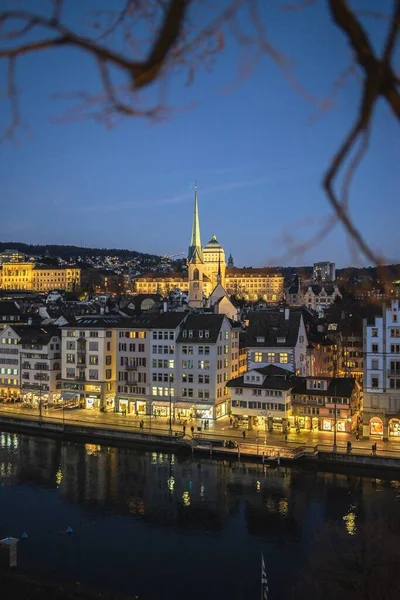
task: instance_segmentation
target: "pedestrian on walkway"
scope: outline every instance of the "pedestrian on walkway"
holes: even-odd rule
[[[348,441],[347,444],[347,452],[349,455],[352,449],[352,445],[350,441]]]
[[[182,428],[183,430],[183,436],[185,436],[186,431],[186,427],[184,423]]]
[[[357,429],[356,434],[356,441],[359,441],[359,433]]]
[[[244,441],[246,437],[246,433],[244,429],[242,433],[243,439]]]
[[[194,431],[194,426],[192,424],[191,428],[191,432],[193,437]]]
[[[230,416],[230,424],[232,427],[233,420],[232,416]]]

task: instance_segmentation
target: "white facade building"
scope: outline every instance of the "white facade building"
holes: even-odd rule
[[[61,347],[60,330],[54,327],[18,326],[7,326],[0,334],[0,387],[3,398],[19,397],[24,401],[28,401],[35,405],[41,404],[55,403],[59,401],[61,388],[60,380],[61,370]]]
[[[301,310],[284,309],[284,311],[251,312],[249,316],[247,330],[243,340],[247,350],[247,369],[250,370],[269,365],[274,365],[289,370],[297,375],[303,376],[307,375],[307,350],[308,340]]]
[[[178,354],[177,352],[176,389],[179,400],[176,408],[180,410],[179,402],[182,403],[183,414],[193,414],[196,418],[205,419],[217,419],[227,414],[230,395],[227,383],[232,377],[238,375],[239,353],[239,325],[229,320],[226,316],[206,313],[197,315],[193,313],[188,316],[184,323],[177,341]]]
[[[395,440],[400,440],[400,325],[399,300],[395,299],[391,301],[390,305],[383,305],[382,316],[376,317],[370,322],[364,320],[363,342],[364,346],[364,398],[363,433],[372,437]]]
[[[218,315],[211,313],[166,312],[158,315],[149,315],[127,320],[124,329],[118,330],[117,349],[117,409],[140,415],[150,414],[156,417],[169,417],[171,410],[171,418],[178,420],[183,418],[210,419],[222,417],[227,413],[230,395],[225,383],[233,376],[238,375],[239,351],[239,336],[240,324],[231,322],[225,315]]]
[[[250,426],[261,426],[270,431],[274,429],[283,432],[287,431],[288,418],[291,414],[291,402],[290,391],[294,385],[291,372],[287,370],[270,366],[252,369],[241,376],[230,380],[228,385],[231,390],[231,404],[232,416],[239,420],[247,419]]]
[[[64,401],[75,401],[80,407],[107,410],[114,409],[116,392],[116,352],[117,330],[126,319],[117,316],[85,315],[62,327],[62,397]]]

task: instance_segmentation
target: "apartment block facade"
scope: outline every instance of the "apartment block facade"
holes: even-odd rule
[[[176,342],[181,326],[188,313],[172,313],[151,314],[130,319],[125,324],[124,328],[118,329],[116,354],[117,366],[117,385],[116,410],[139,415],[151,414],[165,416],[169,415],[169,401],[170,395],[175,403],[176,362],[177,358],[176,347]]]
[[[3,399],[17,398],[37,406],[40,402],[44,404],[59,402],[61,395],[61,334],[58,328],[53,327],[17,326],[8,326],[0,332],[0,394]]]
[[[382,316],[375,317],[369,321],[364,319],[363,337],[364,351],[364,400],[363,431],[364,435],[376,439],[389,439],[393,441],[400,441],[400,326],[399,299],[393,299],[390,304],[384,304],[382,308]]]
[[[64,401],[75,401],[80,407],[97,409],[102,411],[114,410],[116,393],[116,354],[117,330],[126,319],[118,316],[98,315],[86,315],[79,317],[62,327],[62,341],[61,345],[62,363],[62,397]]]

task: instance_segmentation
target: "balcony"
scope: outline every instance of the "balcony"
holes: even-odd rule
[[[400,377],[400,369],[393,369],[391,368],[387,370],[387,375],[390,377]]]
[[[40,381],[49,381],[49,379],[50,379],[48,375],[36,374],[35,373],[34,378],[35,380]]]
[[[126,370],[135,371],[137,371],[137,366],[135,365],[125,364],[123,368]]]
[[[78,381],[86,381],[86,376],[82,374],[79,375],[74,378]]]

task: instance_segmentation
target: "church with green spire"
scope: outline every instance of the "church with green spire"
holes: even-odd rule
[[[189,294],[189,306],[192,308],[202,308],[204,305],[204,297],[207,299],[218,284],[224,286],[226,269],[225,257],[225,253],[214,234],[204,249],[201,244],[197,188],[195,186],[193,220],[191,237],[187,260],[188,272]]]
[[[152,293],[160,293],[165,296],[177,288],[189,295],[189,306],[194,309],[202,309],[215,295],[220,296],[224,291],[227,295],[254,301],[259,299],[276,306],[284,297],[284,278],[282,274],[268,267],[256,268],[238,268],[233,266],[233,259],[230,255],[228,268],[226,262],[225,251],[214,234],[204,247],[201,242],[198,197],[196,185],[194,192],[194,203],[191,236],[187,259],[187,273],[163,272],[153,272],[142,275],[136,282],[136,292],[141,294]]]

